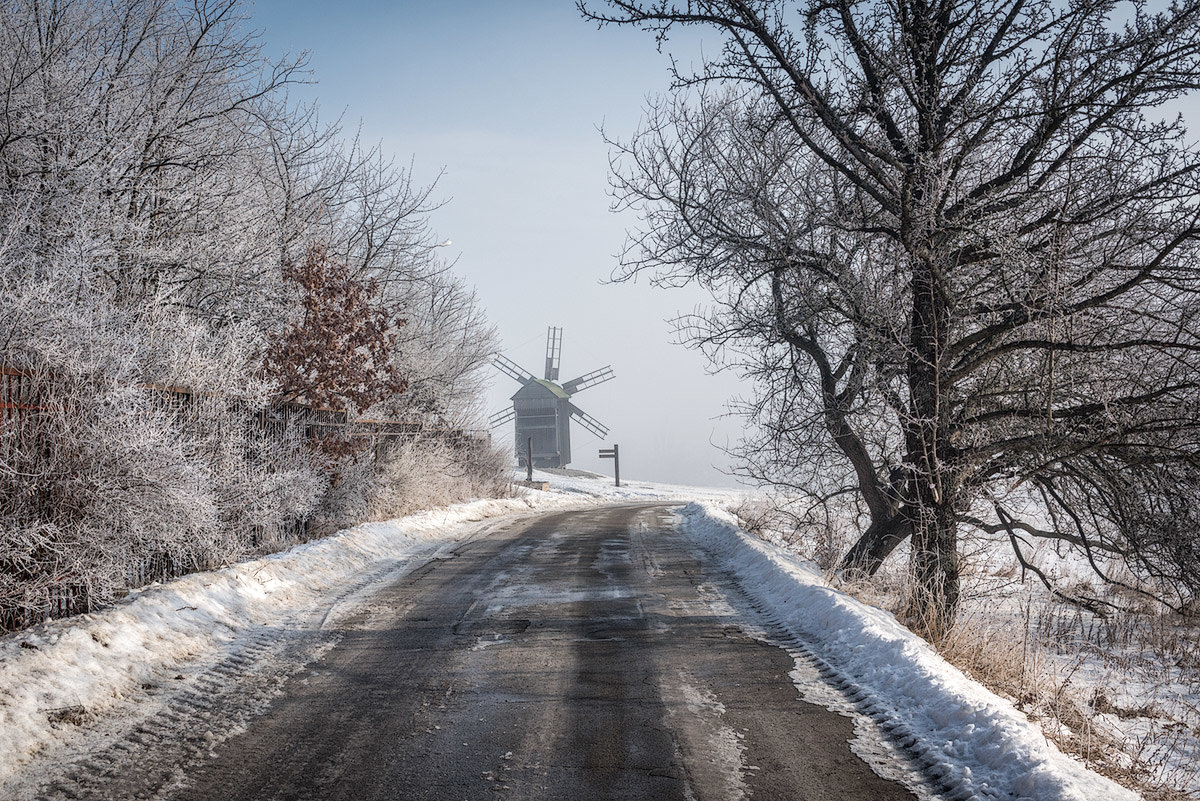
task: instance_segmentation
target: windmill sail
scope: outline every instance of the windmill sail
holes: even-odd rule
[[[610,365],[588,373],[575,379],[565,382],[562,386],[563,390],[570,394],[574,394],[578,392],[605,382],[614,378],[614,373]]]
[[[523,384],[527,384],[531,381],[536,380],[535,376],[510,359],[502,355],[497,355],[492,363],[502,372],[506,375]]]
[[[507,423],[512,421],[516,415],[516,410],[510,407],[493,414],[489,419],[489,428],[496,428]]]
[[[570,411],[570,415],[580,423],[580,425],[598,437],[602,438],[606,437],[609,431],[608,427],[573,404],[569,404]]]

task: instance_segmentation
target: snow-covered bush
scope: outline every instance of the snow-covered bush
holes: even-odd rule
[[[0,357],[1,379],[20,390],[0,412],[0,628],[105,600],[126,586],[230,561],[313,534],[309,519],[341,524],[371,515],[379,479],[372,460],[314,449],[311,418],[277,410],[297,388],[284,381],[304,371],[270,370],[271,358],[313,341],[344,348],[316,384],[302,388],[305,401],[372,405],[372,413],[462,429],[476,401],[478,369],[488,361],[494,339],[471,292],[436,258],[436,239],[428,223],[433,187],[414,184],[409,173],[287,98],[289,84],[309,78],[300,59],[268,59],[243,17],[241,0],[12,1],[0,16],[0,172]],[[368,313],[341,322],[373,329],[356,339],[313,329],[328,322],[296,288],[290,269],[314,253],[326,254],[343,288],[358,289]],[[342,375],[369,354],[371,363],[350,388],[329,385]]]
[[[312,521],[313,534],[323,534],[362,520],[385,520],[404,516],[418,510],[447,505],[479,497],[504,497],[510,494],[509,458],[484,438],[477,439],[454,432],[427,432],[368,447],[363,439],[363,447],[338,461],[333,483]]]

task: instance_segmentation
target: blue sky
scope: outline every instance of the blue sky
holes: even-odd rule
[[[599,29],[579,17],[571,0],[506,0],[502,2],[339,2],[260,0],[248,8],[269,54],[307,51],[317,84],[302,91],[318,100],[324,118],[343,116],[349,132],[361,123],[364,138],[412,166],[417,179],[428,182],[444,169],[437,194],[449,202],[432,217],[440,238],[451,238],[459,272],[473,284],[499,331],[506,354],[536,373],[540,369],[547,325],[564,327],[562,370],[565,379],[611,362],[618,378],[579,395],[577,404],[613,429],[603,444],[578,426],[573,431],[574,466],[610,473],[612,465],[595,457],[598,447],[620,443],[625,477],[700,484],[732,484],[719,470],[728,461],[716,446],[737,437],[741,423],[718,419],[728,398],[741,389],[731,375],[708,376],[701,356],[676,345],[667,319],[704,301],[698,292],[657,290],[646,283],[605,285],[632,219],[610,214],[607,190],[608,150],[597,128],[625,137],[636,128],[645,96],[667,89],[668,59],[656,51],[652,37],[633,30]],[[506,406],[516,384],[498,374],[488,402],[491,411]],[[675,54],[690,57],[677,42]]]

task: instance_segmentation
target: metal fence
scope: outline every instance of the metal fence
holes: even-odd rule
[[[49,503],[44,482],[39,481],[39,466],[51,461],[50,440],[42,419],[49,410],[48,389],[46,384],[27,372],[0,366],[0,513],[0,521],[14,521],[18,509],[44,509]],[[94,594],[84,578],[64,574],[29,577],[41,579],[25,589],[20,599],[0,599],[0,631],[23,627],[42,619],[65,616],[90,611]],[[19,567],[0,552],[0,565]]]
[[[14,470],[15,475],[5,477],[5,484],[18,477],[21,471],[19,466],[41,453],[47,455],[48,443],[43,426],[39,425],[39,418],[46,410],[46,386],[28,373],[0,366],[0,458],[5,464],[18,465]],[[4,497],[0,497],[0,509],[4,503]]]

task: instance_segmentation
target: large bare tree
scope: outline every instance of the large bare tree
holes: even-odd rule
[[[692,320],[692,340],[721,356],[736,352],[759,388],[748,409],[762,425],[745,467],[750,474],[797,487],[825,506],[850,497],[863,529],[843,565],[872,573],[900,542],[912,538],[912,621],[936,637],[952,623],[959,587],[958,539],[964,523],[1008,535],[1022,560],[1027,537],[1050,537],[1077,547],[1111,581],[1114,558],[1132,569],[1138,588],[1182,604],[1200,588],[1194,537],[1200,469],[1198,199],[1200,163],[1180,121],[1164,108],[1200,83],[1200,2],[1179,2],[1156,14],[1142,4],[1084,0],[884,2],[750,0],[580,3],[583,14],[603,25],[637,25],[665,40],[680,26],[718,31],[724,48],[692,73],[676,73],[673,98],[653,103],[641,132],[618,147],[613,179],[620,200],[644,216],[624,259],[624,275],[649,271],[665,282],[694,281],[715,290],[713,313]]]

